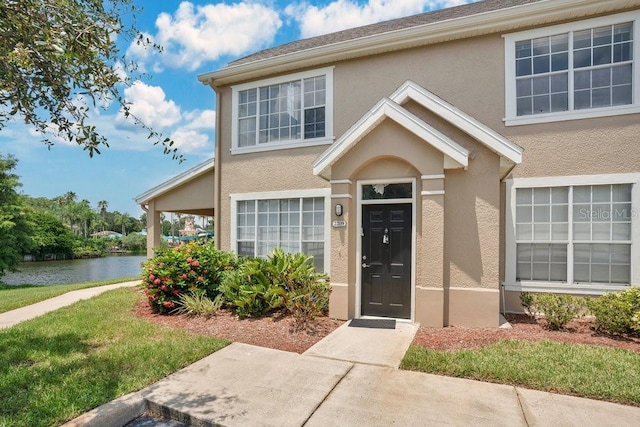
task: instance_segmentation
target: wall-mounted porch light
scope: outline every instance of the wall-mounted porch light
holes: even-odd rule
[[[339,217],[342,216],[343,212],[343,205],[339,203],[335,205],[335,215]]]

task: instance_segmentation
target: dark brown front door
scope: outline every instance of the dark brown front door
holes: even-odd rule
[[[361,287],[362,315],[378,316],[400,318],[410,318],[411,312],[411,263],[412,204],[399,204],[362,205],[362,233]]]

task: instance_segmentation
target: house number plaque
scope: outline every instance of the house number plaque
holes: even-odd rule
[[[334,220],[332,223],[333,228],[342,228],[346,227],[346,221],[344,220]]]

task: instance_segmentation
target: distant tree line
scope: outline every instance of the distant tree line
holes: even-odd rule
[[[50,199],[42,197],[35,198],[22,194],[18,191],[21,186],[18,175],[13,172],[18,163],[14,156],[0,154],[0,278],[5,271],[13,270],[26,254],[38,260],[52,256],[56,258],[67,258],[104,255],[113,247],[123,250],[144,250],[146,245],[146,237],[136,233],[146,227],[146,215],[138,219],[128,214],[115,211],[109,212],[107,200],[100,200],[94,208],[87,199],[78,201],[76,193],[70,191],[63,195]],[[94,237],[99,231],[116,231],[122,234],[122,238],[114,239]]]

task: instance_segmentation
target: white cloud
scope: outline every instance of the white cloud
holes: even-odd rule
[[[180,121],[182,117],[180,109],[173,100],[167,100],[163,89],[157,86],[150,86],[140,81],[136,81],[129,87],[124,90],[125,101],[129,106],[130,112],[139,119],[146,125],[155,128],[162,129],[176,124]],[[132,124],[134,121],[126,118],[121,110],[118,115],[118,120],[119,124],[125,125],[125,121]]]
[[[174,142],[174,147],[178,148],[178,151],[182,153],[189,153],[206,152],[207,156],[211,156],[213,152],[213,146],[210,142],[208,135],[197,131],[185,128],[179,128],[170,135],[170,137]]]
[[[272,43],[275,36],[282,23],[276,10],[262,4],[250,2],[231,4],[220,3],[215,5],[195,6],[187,1],[183,1],[173,15],[161,12],[156,21],[157,35],[144,34],[146,38],[162,46],[164,51],[160,56],[153,56],[166,66],[191,70],[197,69],[203,62],[216,60],[225,55],[238,56],[267,46]],[[126,52],[142,65],[150,60],[151,51],[133,43]],[[158,69],[157,61],[152,67]]]
[[[478,0],[371,0],[363,4],[347,0],[336,0],[322,7],[313,6],[307,3],[292,4],[285,8],[285,14],[299,24],[301,33],[301,37],[305,38],[392,19],[412,15],[426,11],[440,9],[473,2]]]
[[[216,114],[215,110],[194,110],[184,114],[184,119],[189,123],[185,126],[190,129],[215,129]]]
[[[211,156],[213,152],[213,130],[215,127],[215,122],[216,114],[215,110],[194,110],[183,113],[183,122],[168,136],[174,141],[174,146],[182,153],[186,154],[191,153],[198,154],[202,154],[206,156]]]

